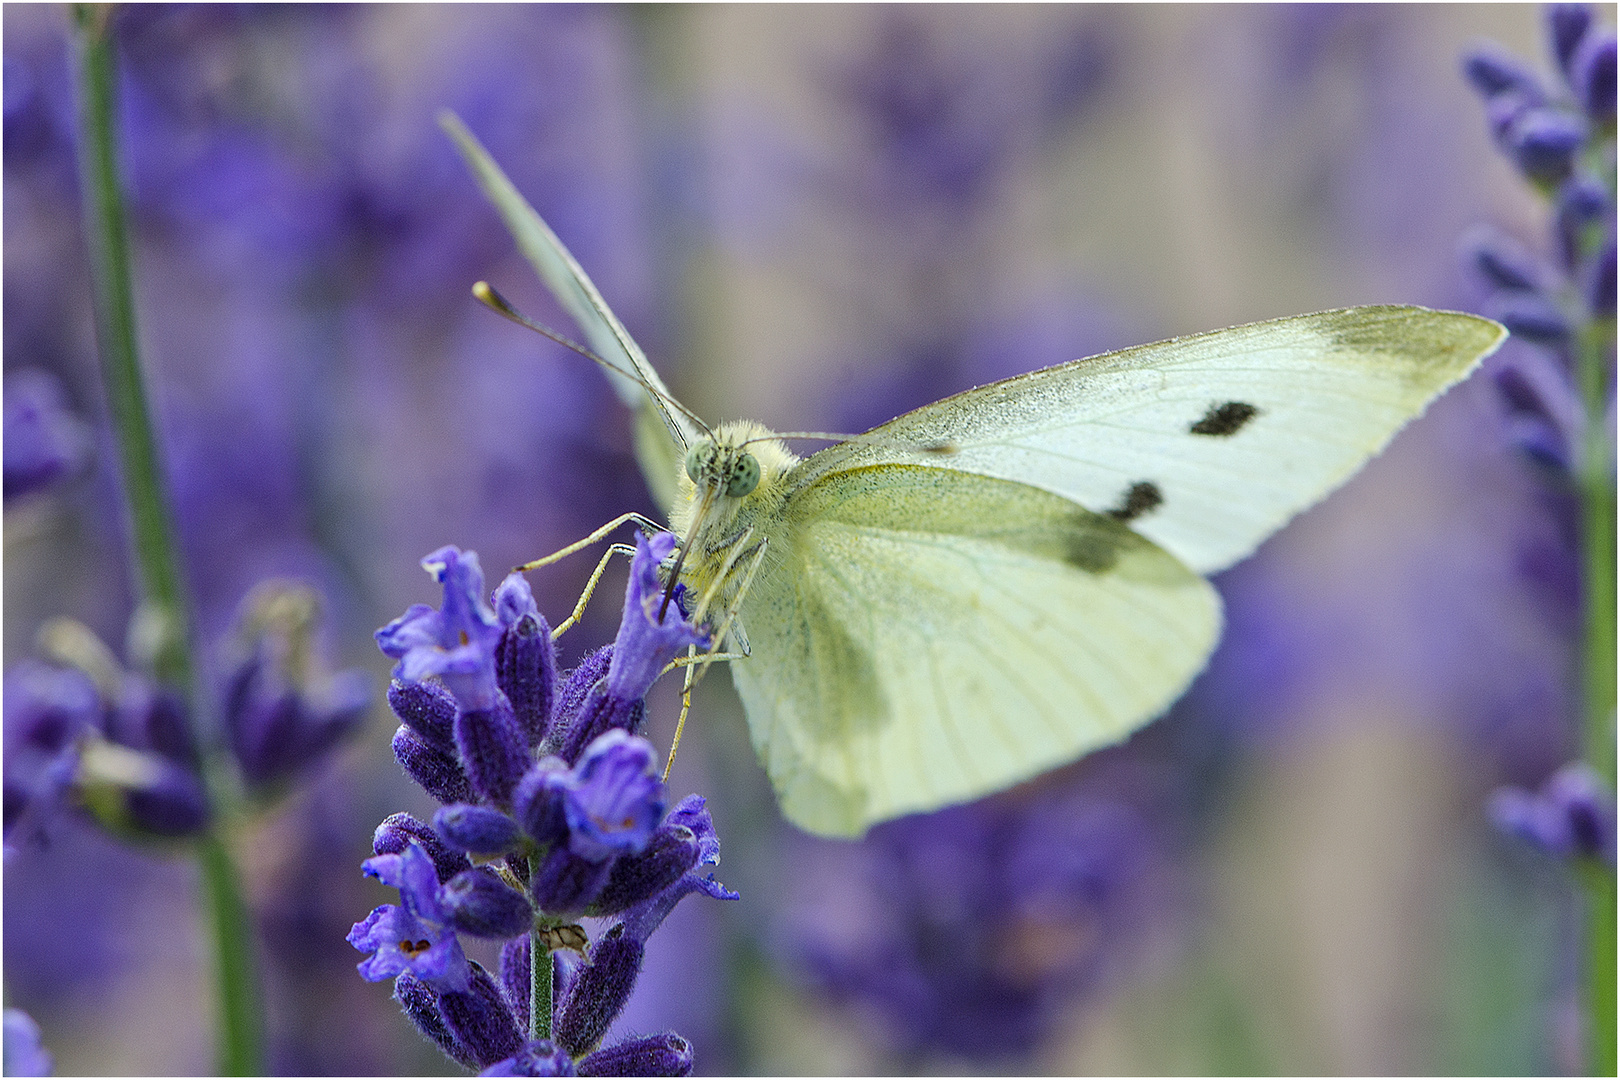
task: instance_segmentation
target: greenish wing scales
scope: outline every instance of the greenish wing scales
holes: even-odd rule
[[[808,485],[829,472],[876,464],[920,464],[1028,483],[1121,519],[1201,573],[1210,574],[1246,556],[1266,537],[1347,479],[1441,392],[1467,374],[1506,334],[1499,325],[1479,317],[1412,307],[1363,307],[1292,317],[1151,344],[1064,364],[968,391],[913,411],[868,433],[876,438],[834,446],[807,459],[799,481]]]
[[[789,818],[811,832],[857,836],[876,821],[985,795],[1123,738],[1170,705],[1202,666],[1219,633],[1219,599],[1205,580],[1123,524],[1026,485],[926,467],[884,466],[833,473],[798,493],[770,537],[776,560],[743,602],[754,654],[731,666],[756,744]]]

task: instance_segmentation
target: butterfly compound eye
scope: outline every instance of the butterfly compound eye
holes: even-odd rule
[[[760,468],[756,459],[751,454],[743,453],[735,461],[726,486],[725,493],[728,497],[739,498],[747,495],[757,488],[760,477]]]
[[[714,456],[714,445],[706,440],[694,444],[687,453],[684,464],[685,471],[694,484],[702,485],[705,474],[712,463]]]

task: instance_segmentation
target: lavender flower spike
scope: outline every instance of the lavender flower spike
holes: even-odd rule
[[[421,604],[412,605],[404,615],[375,632],[378,645],[385,654],[398,660],[393,677],[409,683],[437,675],[465,710],[488,710],[496,704],[495,649],[503,630],[483,596],[484,580],[476,553],[463,551],[448,545],[425,558],[421,565],[444,586],[443,607],[438,611]]]

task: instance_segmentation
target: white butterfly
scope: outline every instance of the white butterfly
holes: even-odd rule
[[[801,460],[762,426],[738,422],[710,430],[676,402],[576,262],[456,117],[442,119],[529,260],[602,358],[633,377],[614,381],[638,411],[637,452],[683,546],[676,571],[709,613],[735,611],[734,635],[750,654],[730,665],[755,745],[788,819],[816,834],[856,837],[877,821],[980,797],[1124,738],[1170,706],[1204,665],[1221,632],[1221,600],[1205,577],[1247,556],[1271,533],[1346,480],[1435,398],[1499,345],[1507,331],[1482,317],[1403,306],[1360,307],[1285,318],[1145,345],[1020,375],[933,403]]]

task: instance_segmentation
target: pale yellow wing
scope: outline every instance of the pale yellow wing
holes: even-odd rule
[[[814,834],[857,836],[877,821],[985,795],[1123,738],[1169,706],[1203,665],[1219,634],[1220,604],[1212,586],[1173,557],[1118,522],[1029,486],[940,469],[882,466],[835,472],[798,492],[769,533],[767,562],[741,608],[753,654],[731,665],[755,745],[789,819]]]
[[[924,464],[1032,484],[1124,521],[1201,573],[1213,573],[1248,555],[1266,537],[1342,483],[1436,396],[1465,375],[1504,339],[1505,329],[1485,318],[1415,307],[1357,307],[1285,318],[1135,347],[1033,372],[961,393],[909,413],[868,433],[869,441],[840,444],[808,458],[798,479],[806,485],[831,472],[878,463]]]

